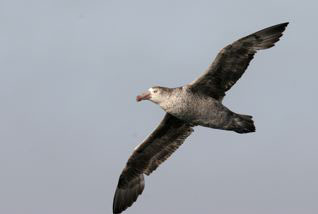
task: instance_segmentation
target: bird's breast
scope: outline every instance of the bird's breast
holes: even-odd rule
[[[212,98],[198,95],[191,93],[187,92],[183,92],[173,96],[169,98],[169,100],[160,106],[167,112],[180,119],[188,122],[192,122],[200,118],[203,118],[208,116],[209,115],[213,114],[213,113],[217,107],[217,101]]]

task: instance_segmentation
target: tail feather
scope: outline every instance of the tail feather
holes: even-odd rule
[[[232,122],[232,130],[238,133],[244,133],[255,132],[256,130],[254,123],[253,119],[252,121],[252,116],[248,115],[236,114],[236,118],[235,116]]]

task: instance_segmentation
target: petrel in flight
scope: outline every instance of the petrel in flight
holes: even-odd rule
[[[132,205],[143,191],[144,187],[144,174],[149,175],[177,149],[193,131],[193,127],[199,126],[232,131],[239,133],[244,133],[255,132],[255,128],[252,116],[235,113],[222,104],[225,94],[237,81],[243,74],[257,51],[270,48],[279,40],[288,23],[283,23],[262,30],[242,38],[225,47],[219,52],[214,61],[203,75],[191,83],[178,88],[171,88],[156,86],[151,88],[146,92],[136,97],[137,101],[149,100],[158,105],[167,113],[159,125],[134,151],[127,163],[120,176],[117,188],[115,192],[113,204],[113,213],[120,213]]]

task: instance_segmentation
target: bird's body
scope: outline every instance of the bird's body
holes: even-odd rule
[[[193,127],[200,126],[244,133],[254,132],[255,128],[252,116],[234,113],[222,104],[222,101],[227,92],[238,80],[243,74],[257,51],[273,47],[280,38],[288,23],[282,23],[259,31],[244,37],[223,48],[216,57],[205,73],[197,79],[189,84],[182,87],[174,88],[169,88],[157,86],[151,88],[146,92],[137,97],[137,101],[145,100],[149,100],[158,105],[167,113],[158,126],[133,152],[120,176],[114,198],[113,207],[113,213],[120,213],[135,202],[144,189],[144,175],[149,175],[177,149],[194,130]]]
[[[195,93],[191,90],[191,86],[185,85],[186,86],[170,89],[165,88],[169,95],[162,102],[158,103],[163,110],[179,119],[188,123],[194,126],[198,126],[198,125],[211,128],[226,130],[231,130],[240,133],[252,132],[256,130],[250,117],[245,118],[252,124],[247,128],[241,126],[245,126],[244,120],[244,116],[235,113],[230,110],[222,104],[221,100],[217,100],[212,97],[199,93]]]

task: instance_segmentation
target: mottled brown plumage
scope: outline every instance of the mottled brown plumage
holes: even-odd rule
[[[238,40],[227,46],[220,51],[213,62],[209,67],[206,72],[191,84],[193,92],[200,92],[219,100],[225,96],[225,92],[229,90],[243,74],[248,66],[250,62],[253,58],[256,51],[273,47],[282,35],[283,32],[288,24],[289,23],[283,23],[270,27],[249,35]]]
[[[182,87],[172,89],[158,86],[152,87],[149,91],[137,97],[137,101],[148,99],[157,104],[167,112],[164,118],[156,129],[133,152],[120,176],[113,203],[113,213],[120,213],[135,202],[144,189],[144,174],[149,175],[177,149],[193,131],[193,127],[199,125],[214,128],[234,131],[238,133],[246,133],[255,131],[255,127],[251,116],[234,113],[223,105],[222,102],[225,92],[229,90],[243,74],[251,61],[258,50],[270,48],[279,40],[288,23],[278,24],[242,38],[223,48],[205,73],[190,84]]]
[[[193,131],[192,127],[173,116],[167,113],[161,123],[145,141],[137,147],[129,159],[119,179],[118,186],[115,193],[113,208],[113,213],[119,213],[124,210],[132,204],[142,192],[144,188],[144,178],[143,174],[149,175],[153,171],[176,150]]]

